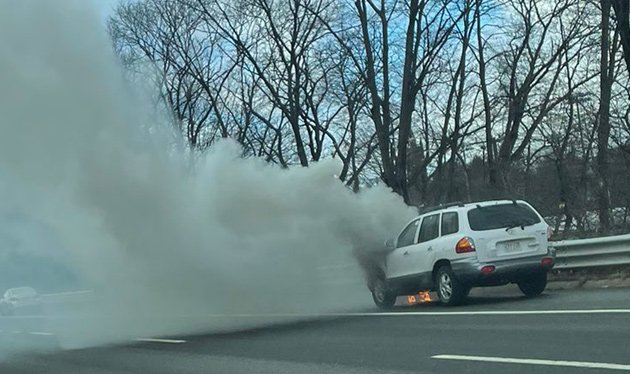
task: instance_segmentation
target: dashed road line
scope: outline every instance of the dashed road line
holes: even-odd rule
[[[55,334],[50,332],[28,332],[29,335],[42,336],[55,336]]]
[[[534,365],[549,366],[571,367],[576,368],[585,368],[600,369],[613,370],[630,371],[630,365],[626,364],[607,363],[595,362],[570,361],[560,360],[532,359],[497,357],[478,356],[456,355],[444,354],[432,356],[432,359],[469,361],[498,363],[511,364]]]
[[[186,343],[186,340],[165,339],[149,338],[139,338],[134,340],[141,342],[159,343],[174,344],[181,344]]]

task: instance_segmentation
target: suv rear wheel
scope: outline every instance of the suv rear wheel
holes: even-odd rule
[[[547,283],[547,272],[542,272],[521,281],[517,283],[519,288],[526,296],[531,297],[540,295],[546,287]]]
[[[468,289],[456,279],[450,266],[441,266],[436,273],[436,277],[435,281],[437,285],[437,292],[441,303],[445,305],[458,305],[465,299]]]
[[[388,290],[385,280],[380,277],[374,280],[372,291],[371,289],[373,299],[376,305],[380,308],[391,308],[395,304],[396,298],[396,294]]]

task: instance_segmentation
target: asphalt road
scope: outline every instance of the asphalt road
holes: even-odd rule
[[[237,332],[191,336],[173,336],[154,341],[134,342],[116,346],[55,352],[55,335],[29,334],[38,331],[2,332],[0,340],[5,346],[30,345],[38,348],[41,352],[15,355],[0,360],[0,373],[479,373],[483,372],[538,373],[583,373],[630,372],[630,289],[550,291],[535,299],[522,298],[512,287],[492,291],[474,292],[468,305],[455,308],[442,307],[436,304],[422,304],[410,307],[399,307],[386,314],[372,308],[352,313],[341,313],[322,317],[304,316],[308,320]],[[5,329],[13,323],[10,317],[0,320],[0,327]],[[270,320],[282,320],[281,316],[269,316]]]

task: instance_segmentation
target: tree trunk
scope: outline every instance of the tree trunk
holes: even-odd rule
[[[419,4],[418,0],[412,0],[409,5],[409,18],[406,32],[405,47],[405,56],[403,72],[401,95],[401,104],[399,124],[399,135],[397,151],[396,176],[399,192],[403,197],[405,202],[409,203],[409,197],[407,185],[407,157],[412,118],[415,107],[416,94],[414,85],[416,80],[415,69],[415,65],[417,58],[417,51],[414,47],[414,43],[417,38],[415,29],[416,23],[416,16],[419,10]]]
[[[365,49],[365,83],[368,89],[370,100],[370,111],[371,117],[374,123],[378,146],[380,154],[382,167],[382,178],[386,185],[390,186],[397,193],[401,192],[397,186],[395,165],[391,150],[391,144],[392,142],[390,134],[391,126],[391,116],[389,112],[381,109],[388,108],[388,103],[383,105],[384,98],[380,97],[377,84],[377,78],[375,58],[372,42],[369,30],[369,22],[365,0],[356,0],[355,5],[359,18],[363,45]],[[385,39],[382,43],[388,43]],[[387,60],[382,63],[387,64]]]
[[[472,30],[474,25],[471,25],[469,17],[470,13],[469,3],[467,1],[464,6],[464,13],[463,22],[464,28],[461,51],[460,61],[457,72],[459,76],[457,84],[457,90],[455,110],[453,134],[451,136],[451,144],[450,148],[451,152],[449,163],[447,195],[447,200],[454,201],[460,198],[456,187],[455,178],[457,168],[459,153],[460,133],[462,126],[463,99],[465,94],[467,55]],[[465,163],[462,162],[462,166],[465,168]]]
[[[623,55],[626,66],[629,73],[630,71],[630,2],[627,0],[613,0],[612,3],[616,16],[617,24],[617,31],[619,34],[621,39],[621,43],[623,47]]]
[[[601,37],[600,88],[600,106],[598,118],[598,149],[597,160],[599,181],[598,196],[599,222],[599,229],[600,233],[607,233],[610,229],[610,201],[609,194],[608,165],[608,146],[610,131],[610,120],[609,116],[611,92],[611,84],[609,72],[609,51],[610,47],[609,28],[611,0],[601,0],[602,12],[602,32]]]

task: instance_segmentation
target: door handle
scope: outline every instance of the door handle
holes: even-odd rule
[[[430,251],[434,250],[433,249],[430,245],[427,250]]]
[[[405,256],[409,255],[409,253],[407,250],[402,254]]]

